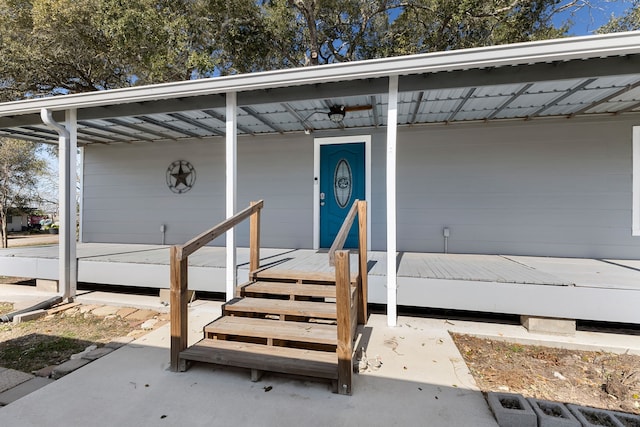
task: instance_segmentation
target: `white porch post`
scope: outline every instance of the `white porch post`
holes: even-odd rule
[[[61,179],[59,187],[63,188],[62,178],[64,181],[64,188],[66,189],[65,200],[65,215],[61,215],[61,236],[66,255],[65,270],[65,279],[66,285],[64,299],[72,299],[76,296],[77,286],[77,267],[76,244],[76,199],[77,185],[76,181],[77,173],[77,110],[74,109],[66,111],[65,117],[66,121],[65,126],[69,133],[69,138],[65,155],[59,158],[64,160],[64,175]]]
[[[76,211],[75,207],[76,197],[76,161],[77,139],[77,113],[75,109],[66,111],[66,122],[64,127],[53,120],[51,111],[42,108],[41,115],[43,122],[59,134],[59,208],[59,273],[58,273],[60,292],[65,300],[70,300],[75,297],[77,288],[76,226]]]
[[[229,218],[235,214],[237,209],[237,115],[237,95],[234,91],[226,94],[226,217]],[[234,298],[237,279],[237,267],[235,233],[235,229],[233,228],[226,232],[226,300],[228,301]]]
[[[398,87],[398,76],[389,76],[388,108],[386,174],[387,248],[387,322],[388,326],[396,326],[397,322],[397,280],[396,265],[397,253],[396,230],[396,155],[397,133],[397,109]]]
[[[78,163],[78,205],[78,211],[79,216],[76,220],[78,224],[78,235],[77,242],[84,242],[83,233],[83,220],[84,186],[84,147],[81,147],[75,151],[79,154]]]

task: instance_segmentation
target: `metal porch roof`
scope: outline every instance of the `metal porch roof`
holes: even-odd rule
[[[0,135],[57,144],[57,135],[39,120],[39,109],[48,108],[57,112],[57,119],[62,120],[61,111],[74,108],[78,110],[78,141],[80,145],[98,143],[107,144],[225,136],[225,92],[238,92],[238,134],[254,135],[385,126],[387,119],[387,76],[399,75],[398,124],[402,125],[558,117],[640,112],[640,32],[624,33],[527,43],[314,67],[249,74],[83,94],[61,96],[0,104]],[[332,105],[345,106],[350,110],[341,124],[329,120],[327,113]]]

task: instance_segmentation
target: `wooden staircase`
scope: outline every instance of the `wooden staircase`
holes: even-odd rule
[[[188,349],[181,337],[173,337],[174,322],[186,322],[186,309],[172,300],[172,370],[185,370],[192,361],[247,368],[251,370],[251,380],[258,381],[263,371],[276,372],[331,380],[335,391],[342,394],[351,394],[353,345],[357,324],[366,324],[366,202],[355,202],[329,253],[328,263],[335,261],[335,273],[330,274],[295,271],[260,270],[256,259],[251,261],[251,280],[237,289],[235,297],[222,306],[222,316],[204,327],[204,338]],[[357,213],[359,217],[361,246],[358,273],[352,276],[350,272],[349,251],[340,251]],[[172,283],[172,297],[181,295],[187,285],[176,283],[175,290]],[[179,277],[180,267],[176,266],[172,277]],[[185,319],[177,319],[183,310]],[[260,233],[252,228],[251,235]],[[260,239],[251,237],[252,242]]]

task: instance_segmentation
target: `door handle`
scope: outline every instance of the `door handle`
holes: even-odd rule
[[[320,194],[320,200],[322,200],[320,201],[325,200],[325,194],[326,193],[322,192]]]

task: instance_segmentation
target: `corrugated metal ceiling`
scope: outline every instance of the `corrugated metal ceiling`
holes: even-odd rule
[[[415,90],[400,92],[398,99],[398,124],[405,125],[512,119],[531,119],[539,117],[570,117],[575,115],[614,114],[640,111],[640,73],[635,75],[608,76],[587,78],[462,87],[449,89]],[[371,93],[365,95],[328,97],[317,99],[290,100],[285,102],[262,102],[238,107],[238,133],[255,135],[275,133],[310,132],[335,129],[368,128],[387,125],[387,93]],[[223,137],[225,133],[225,107],[214,107],[184,111],[82,120],[78,121],[78,144],[143,142],[197,138]],[[1,135],[54,143],[58,135],[41,123],[0,129]],[[346,107],[347,113],[342,123],[331,122],[327,113],[333,105]]]

